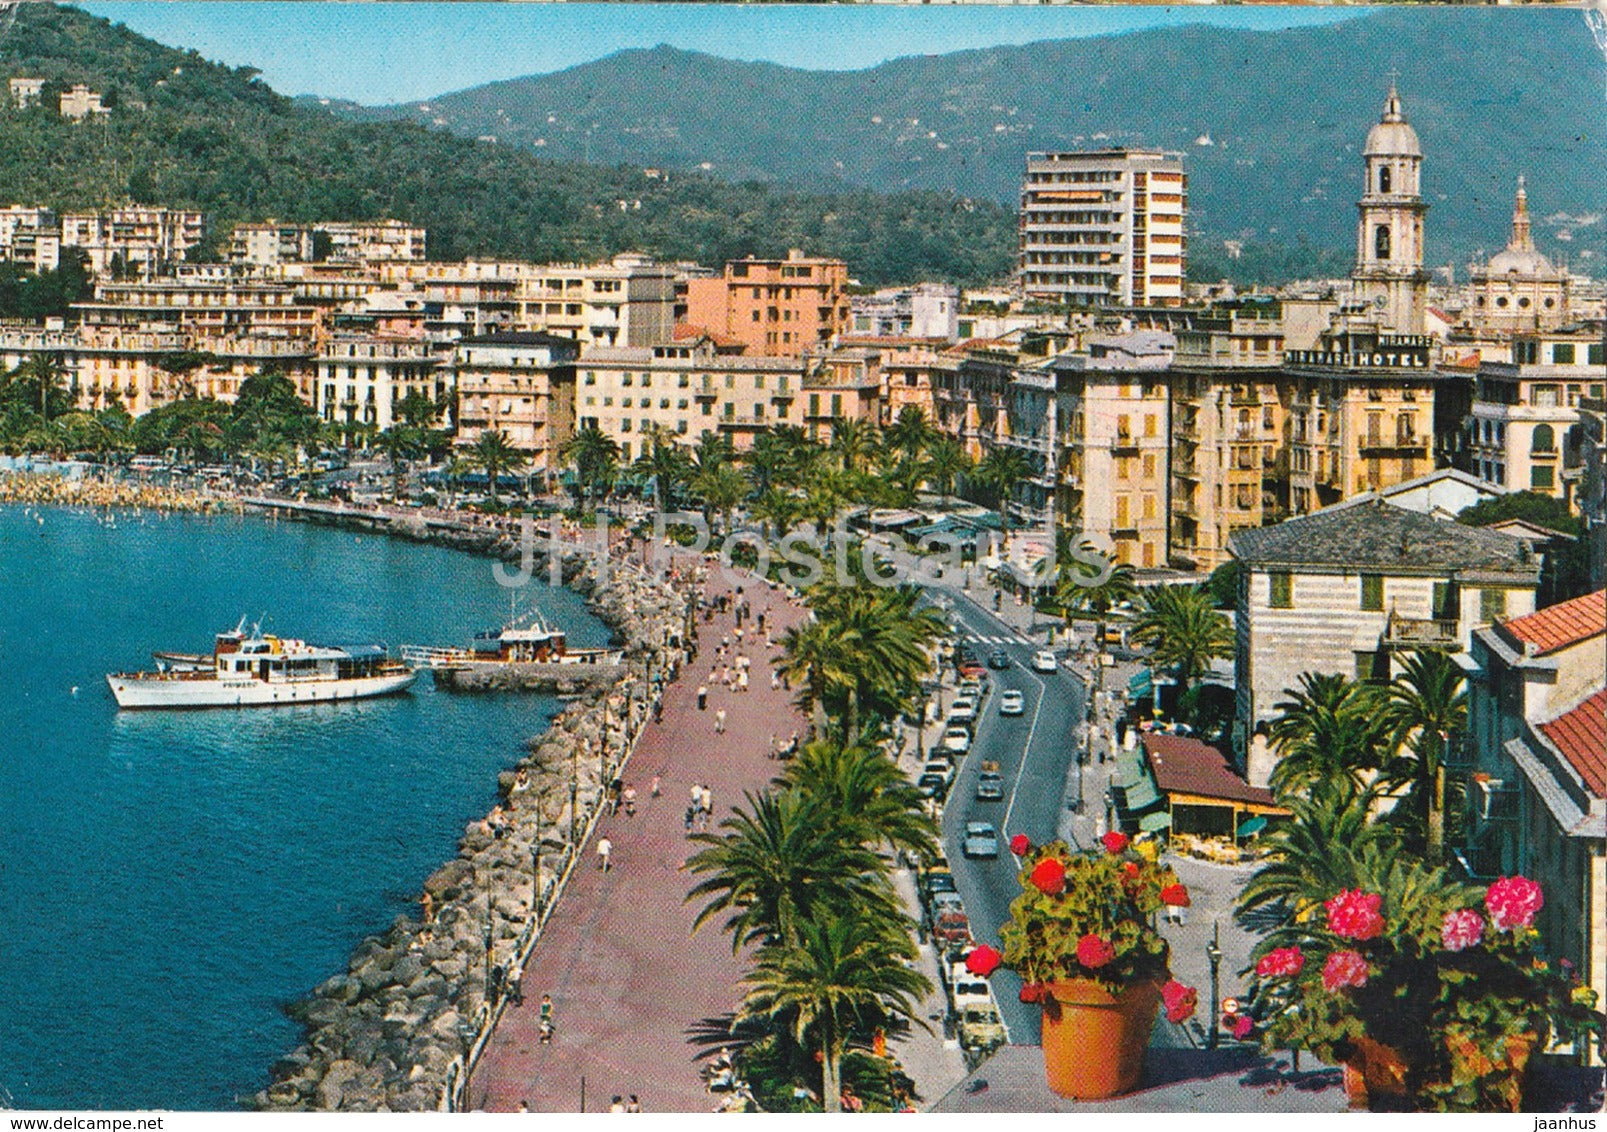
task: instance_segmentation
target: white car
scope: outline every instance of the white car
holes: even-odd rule
[[[983,695],[984,686],[981,681],[971,680],[965,680],[958,685],[957,690],[959,696],[980,701]]]
[[[969,750],[972,741],[969,731],[962,727],[950,727],[945,731],[942,742],[943,748],[949,751],[962,754]]]
[[[966,968],[964,961],[951,964],[949,982],[952,1004],[956,1013],[962,1013],[969,1007],[992,1007],[993,1001],[990,986],[987,981],[969,972]]]
[[[923,766],[922,775],[934,775],[944,778],[945,784],[952,778],[953,770],[947,759],[934,759],[927,760]]]
[[[1017,690],[1009,690],[1002,693],[999,703],[999,713],[1004,716],[1021,716],[1024,711],[1024,694]]]
[[[949,715],[951,721],[969,722],[976,719],[978,708],[978,704],[976,700],[966,697],[959,697],[952,704]]]
[[[1040,673],[1054,673],[1058,671],[1058,660],[1052,651],[1042,650],[1035,653],[1030,664],[1033,670]]]

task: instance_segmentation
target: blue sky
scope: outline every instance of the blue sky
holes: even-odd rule
[[[1190,23],[1265,29],[1325,23],[1366,14],[1366,8],[1009,6],[586,4],[431,2],[335,3],[300,0],[242,3],[225,0],[142,0],[135,2],[88,2],[80,6],[168,45],[195,49],[211,60],[260,67],[266,81],[281,93],[338,96],[372,104],[415,100],[500,79],[559,70],[627,48],[668,44],[736,59],[764,60],[811,69],[859,69],[891,58]]]

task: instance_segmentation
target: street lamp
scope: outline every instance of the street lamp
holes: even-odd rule
[[[533,920],[540,922],[542,890],[541,879],[541,812],[545,799],[545,794],[537,796],[534,817],[534,828],[531,849],[531,857],[533,869],[533,882],[531,908]]]
[[[1218,1045],[1220,1022],[1218,1015],[1220,999],[1219,972],[1222,954],[1219,944],[1220,921],[1214,923],[1212,941],[1206,946],[1206,954],[1210,964],[1211,984],[1211,1026],[1208,1039],[1208,1048],[1216,1049]]]

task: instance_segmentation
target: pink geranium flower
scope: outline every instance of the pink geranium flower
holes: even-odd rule
[[[1367,961],[1362,955],[1354,951],[1346,950],[1333,952],[1326,961],[1322,975],[1322,982],[1325,990],[1332,993],[1347,987],[1361,987],[1366,985],[1369,973]]]
[[[1196,989],[1172,979],[1163,987],[1162,996],[1167,1019],[1174,1023],[1181,1023],[1193,1015],[1197,1007],[1198,997]]]
[[[1478,913],[1470,909],[1463,909],[1447,913],[1442,922],[1442,941],[1445,948],[1453,952],[1458,952],[1477,945],[1482,938],[1486,922]]]
[[[1254,1027],[1253,1019],[1247,1014],[1240,1013],[1224,1017],[1224,1025],[1230,1032],[1234,1038],[1241,1041],[1246,1039],[1252,1034]]]
[[[1162,888],[1159,895],[1163,903],[1167,905],[1181,907],[1190,907],[1191,901],[1187,888],[1179,883]]]
[[[1091,934],[1086,934],[1079,939],[1076,950],[1077,958],[1081,965],[1089,969],[1097,969],[1106,965],[1115,958],[1115,949],[1109,942],[1098,936]]]
[[[1485,896],[1486,907],[1490,914],[1490,923],[1498,932],[1529,928],[1543,905],[1543,895],[1540,885],[1522,876],[1501,878],[1490,885]]]
[[[1375,938],[1382,934],[1385,924],[1380,912],[1381,895],[1357,890],[1345,890],[1325,903],[1329,927],[1337,936],[1362,941]]]
[[[1259,960],[1255,968],[1257,975],[1271,977],[1290,977],[1296,975],[1303,969],[1304,957],[1302,950],[1298,946],[1274,949],[1270,951]]]

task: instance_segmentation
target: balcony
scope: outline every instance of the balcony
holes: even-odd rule
[[[1139,453],[1139,444],[1137,439],[1127,434],[1119,434],[1110,441],[1110,453],[1117,455],[1130,455]]]
[[[1428,454],[1428,444],[1426,439],[1412,438],[1388,440],[1378,437],[1369,437],[1360,442],[1359,451],[1364,456],[1386,456],[1420,458],[1426,458]]]
[[[1175,456],[1172,467],[1175,475],[1183,478],[1198,479],[1197,464],[1195,454],[1191,453],[1185,456]]]
[[[1456,619],[1422,619],[1398,617],[1392,613],[1387,620],[1384,636],[1385,647],[1414,649],[1419,648],[1455,648],[1460,644],[1459,623]]]

